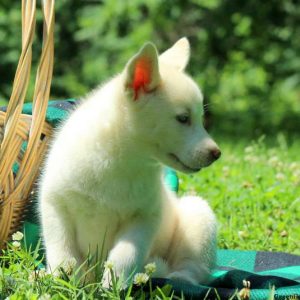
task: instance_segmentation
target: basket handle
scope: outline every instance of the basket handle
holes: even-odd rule
[[[33,101],[33,108],[31,125],[29,135],[28,144],[21,163],[18,174],[15,181],[17,185],[18,183],[24,175],[23,171],[31,160],[37,153],[44,121],[46,113],[49,96],[53,70],[54,52],[54,0],[43,0],[44,25],[43,40],[43,45],[40,63],[37,72]]]
[[[0,137],[0,191],[1,189],[1,183],[3,182],[3,178],[6,178],[11,169],[13,162],[10,158],[12,142],[17,132],[17,126],[22,109],[29,82],[32,57],[32,48],[35,26],[35,22],[36,0],[22,0],[22,50],[14,79],[12,91],[8,105],[2,133]]]

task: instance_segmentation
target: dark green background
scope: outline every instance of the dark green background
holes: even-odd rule
[[[55,57],[54,76],[51,94],[52,99],[74,98],[82,96],[92,88],[121,70],[127,61],[147,39],[153,41],[161,52],[183,36],[188,36],[192,46],[192,55],[188,70],[203,89],[207,106],[207,122],[209,127],[220,134],[258,136],[262,134],[272,135],[276,132],[286,132],[293,135],[298,133],[300,128],[300,2],[295,0],[269,1],[249,0],[245,1],[231,0],[224,1],[218,0],[152,0],[146,1],[130,0],[109,0],[105,1],[91,0],[58,0],[56,4]],[[21,46],[21,1],[1,0],[0,7],[0,103],[4,104],[9,97],[13,78]],[[41,13],[39,12],[37,30],[38,36],[34,41],[33,71],[36,67],[40,51],[42,31]],[[31,100],[34,80],[32,75],[29,93],[26,99]]]

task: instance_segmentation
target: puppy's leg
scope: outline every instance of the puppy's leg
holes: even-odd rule
[[[154,237],[158,227],[160,218],[154,217],[138,218],[132,223],[127,225],[118,236],[114,246],[108,256],[108,261],[113,263],[113,271],[117,277],[124,276],[127,285],[129,277],[135,272],[140,272],[144,265],[149,254]],[[102,282],[103,287],[109,287],[111,280],[109,270],[105,270]]]
[[[76,265],[79,256],[76,252],[76,247],[74,243],[75,238],[73,229],[71,224],[66,213],[63,208],[53,204],[46,201],[42,201],[41,206],[41,215],[42,227],[44,242],[46,248],[46,252],[47,266],[49,272],[53,272],[55,275],[59,275],[59,268],[62,267],[67,273],[72,271],[72,270]]]
[[[178,201],[178,227],[175,232],[172,244],[171,257],[170,255],[171,272],[168,276],[168,278],[175,278],[193,283],[206,283],[209,281],[211,271],[214,266],[216,257],[216,230],[217,226],[215,216],[207,202],[198,197],[184,197]]]

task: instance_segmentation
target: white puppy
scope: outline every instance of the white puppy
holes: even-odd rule
[[[101,250],[113,264],[117,276],[124,275],[126,279],[134,272],[141,271],[145,263],[153,261],[157,262],[157,271],[155,275],[179,279],[195,283],[208,281],[211,270],[214,266],[216,250],[216,221],[213,213],[205,201],[197,197],[186,197],[178,199],[165,185],[162,173],[163,165],[167,165],[179,171],[193,173],[210,164],[220,156],[220,151],[203,127],[203,111],[202,94],[194,81],[184,73],[189,57],[189,41],[184,37],[160,56],[152,43],[147,43],[127,64],[123,72],[91,93],[73,113],[58,131],[49,152],[40,184],[40,211],[48,268],[53,271],[61,267],[67,268],[75,260],[78,266],[85,262],[88,252],[94,253]],[[104,272],[103,282],[104,286],[109,286],[109,272]]]

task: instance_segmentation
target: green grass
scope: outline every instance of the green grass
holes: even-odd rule
[[[129,286],[126,290],[122,289],[124,285],[124,280],[115,277],[111,270],[112,282],[112,287],[108,289],[103,288],[100,283],[104,269],[103,265],[95,271],[93,267],[87,272],[79,277],[79,270],[67,274],[63,269],[60,277],[56,277],[50,274],[47,274],[44,268],[40,268],[41,264],[38,252],[39,246],[34,250],[26,249],[26,246],[20,247],[19,242],[14,242],[9,244],[7,249],[3,251],[0,261],[0,299],[11,300],[47,300],[52,299],[56,300],[83,299],[123,299],[127,300],[138,299],[144,300],[147,294],[147,299],[175,299],[182,299],[184,298],[174,296],[170,284],[160,288],[152,288],[151,275],[145,268],[145,272],[142,277],[146,276],[146,282],[134,279],[134,283]],[[86,280],[86,274],[95,272],[99,279],[96,283],[88,283]]]
[[[219,222],[219,229],[218,244],[220,248],[277,251],[283,251],[300,255],[300,163],[299,156],[300,142],[288,146],[284,137],[280,136],[270,147],[262,140],[246,144],[239,142],[234,143],[221,141],[220,146],[222,150],[222,158],[210,167],[192,176],[180,176],[180,185],[181,193],[194,193],[208,200],[216,214]]]
[[[199,194],[209,201],[219,220],[219,232],[218,243],[220,248],[247,249],[278,251],[300,254],[300,169],[299,154],[300,142],[288,145],[283,137],[279,136],[276,140],[269,144],[261,140],[251,143],[226,141],[219,139],[223,155],[221,159],[210,167],[193,176],[180,175],[180,194]],[[56,278],[51,275],[36,271],[39,264],[37,252],[25,250],[11,245],[0,258],[0,300],[7,298],[12,300],[41,299],[145,299],[144,284],[131,286],[127,295],[121,292],[122,283],[117,280],[111,290],[103,289],[99,283],[93,284],[84,284],[74,275],[63,274],[62,278]],[[156,289],[149,294],[152,299],[178,299],[172,295],[171,289],[167,286],[162,290]],[[273,298],[270,291],[270,300]]]

